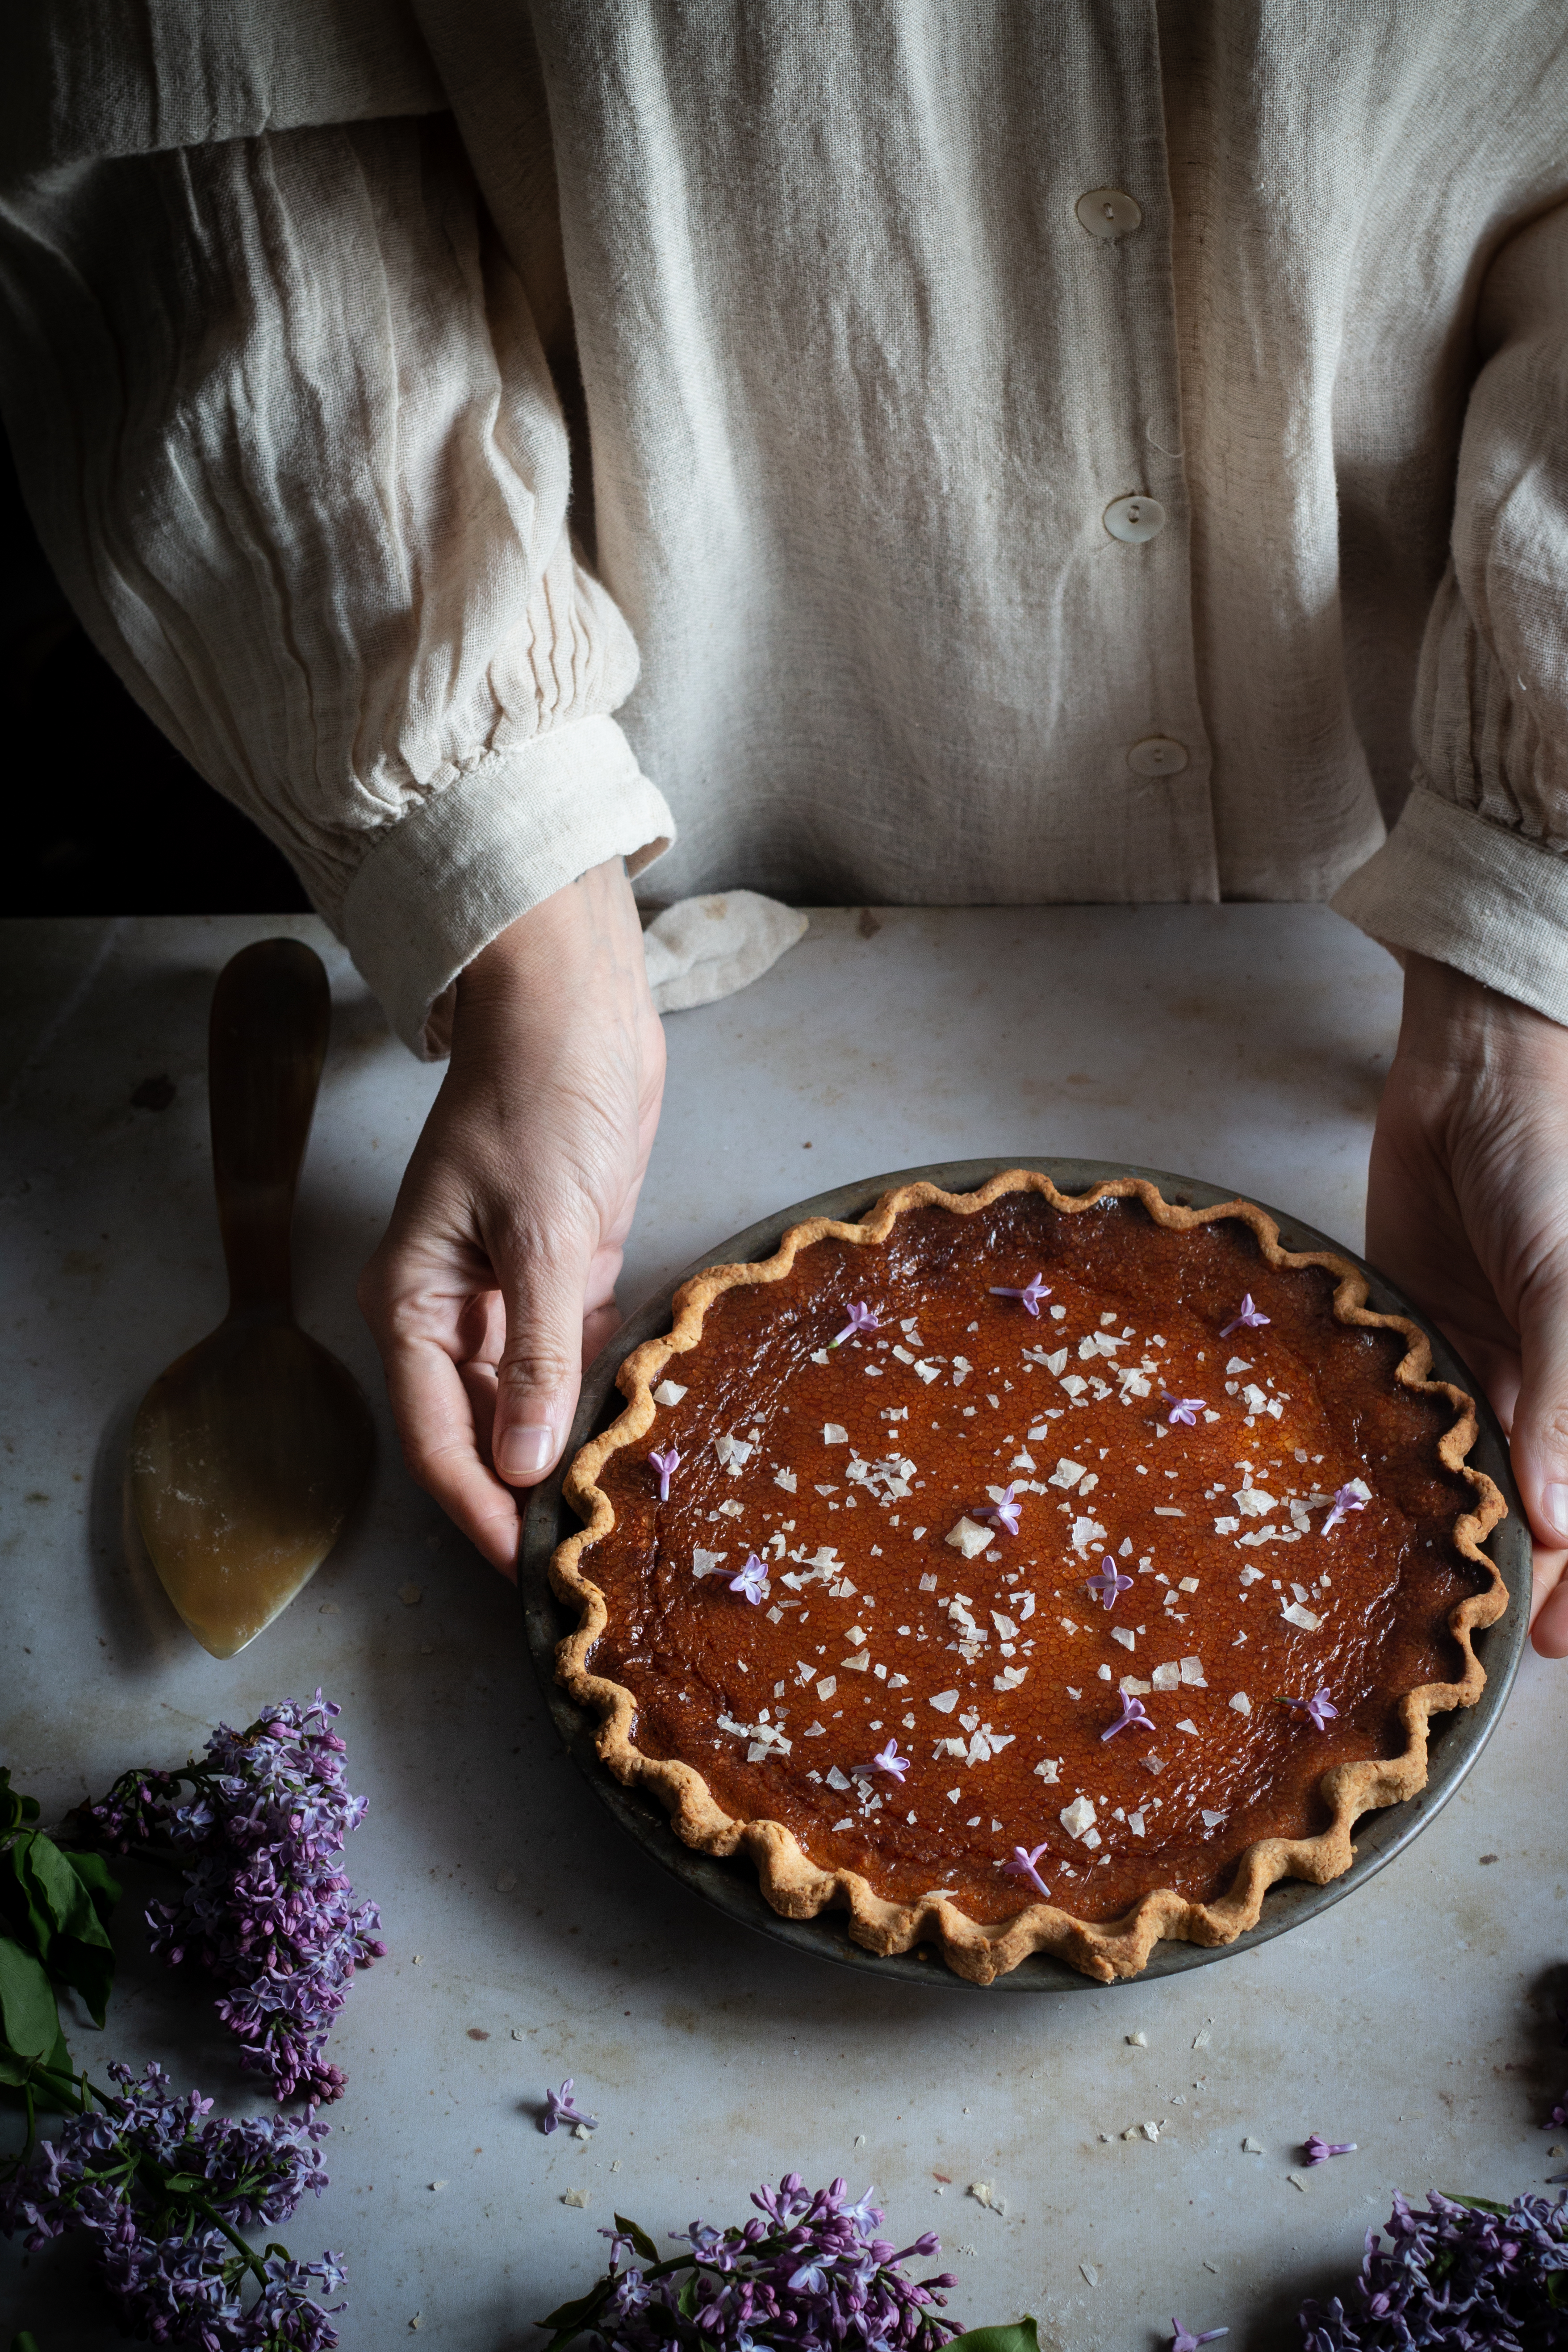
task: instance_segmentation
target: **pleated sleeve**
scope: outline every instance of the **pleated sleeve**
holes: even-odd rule
[[[426,1055],[443,1050],[454,976],[508,922],[592,866],[619,854],[637,869],[669,843],[674,823],[612,716],[636,683],[638,656],[625,620],[573,548],[568,431],[521,284],[489,226],[449,117],[431,114],[286,131],[56,166],[7,184],[0,206],[0,394],[26,495],[47,551],[88,630],[139,699],[195,766],[280,845],[408,1044]]]

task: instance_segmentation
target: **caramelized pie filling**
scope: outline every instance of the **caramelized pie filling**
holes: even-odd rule
[[[581,1559],[609,1612],[588,1664],[632,1693],[641,1752],[695,1765],[729,1814],[784,1824],[814,1864],[859,1872],[879,1895],[906,1905],[941,1888],[982,1924],[1007,1918],[1040,1896],[1005,1865],[1022,1847],[1053,1901],[1087,1921],[1110,1921],[1159,1886],[1204,1902],[1225,1892],[1240,1852],[1262,1837],[1314,1835],[1330,1818],[1317,1784],[1333,1764],[1402,1753],[1398,1696],[1461,1671],[1447,1612],[1484,1582],[1451,1537],[1469,1492],[1437,1457],[1452,1408],[1395,1385],[1402,1337],[1337,1323],[1326,1271],[1273,1269],[1238,1220],[1166,1232],[1132,1198],[1065,1213],[1025,1192],[966,1216],[929,1205],[904,1213],[883,1245],[813,1242],[781,1282],[731,1287],[710,1304],[698,1345],[668,1361],[663,1379],[682,1388],[642,1444],[611,1454],[600,1476],[616,1524]],[[1011,1489],[1018,1532],[990,1521],[984,1548],[967,1557],[945,1538]],[[1152,1720],[1104,1738],[1127,1692]],[[758,1602],[730,1586],[750,1559],[767,1573]],[[647,1451],[679,1452],[665,1501]],[[1219,1336],[1247,1296],[1266,1320]],[[878,1320],[833,1347],[858,1302]],[[1106,1559],[1129,1584],[1104,1604]],[[1321,1691],[1336,1712],[1316,1722],[1305,1706]],[[1039,1275],[1037,1318],[1018,1296]],[[1333,1496],[1360,1485],[1333,1525]]]

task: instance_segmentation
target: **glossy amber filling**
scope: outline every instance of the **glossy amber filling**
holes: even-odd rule
[[[1447,1612],[1481,1582],[1451,1540],[1468,1490],[1437,1458],[1452,1409],[1396,1386],[1401,1337],[1338,1324],[1326,1271],[1271,1269],[1240,1222],[1166,1233],[1132,1200],[1065,1214],[1027,1192],[968,1216],[930,1206],[904,1213],[885,1245],[814,1243],[782,1283],[731,1287],[710,1305],[698,1346],[669,1362],[664,1378],[685,1389],[639,1445],[612,1454],[600,1477],[616,1525],[581,1560],[609,1611],[589,1664],[632,1692],[642,1752],[694,1764],[731,1816],[783,1822],[817,1865],[858,1871],[879,1895],[904,1904],[945,1889],[978,1921],[1001,1920],[1039,1896],[1005,1864],[1023,1847],[1054,1901],[1089,1921],[1110,1920],[1156,1886],[1207,1901],[1225,1890],[1237,1854],[1260,1837],[1312,1835],[1329,1819],[1317,1785],[1331,1764],[1400,1754],[1399,1696],[1460,1671]],[[972,1518],[1011,1487],[1019,1531]],[[1108,1608],[1091,1585],[1108,1557],[1129,1583]],[[758,1604],[730,1585],[751,1558],[767,1571]],[[969,1558],[945,1539],[965,1517],[990,1538]],[[1328,1527],[1333,1495],[1358,1481],[1371,1497]],[[1268,1322],[1220,1334],[1247,1294]],[[679,1453],[664,1502],[648,1450]],[[1152,1721],[1101,1737],[1126,1709],[1125,1690]],[[879,1321],[834,1348],[858,1301]],[[1037,1319],[1016,1296],[1038,1274],[1048,1289]],[[1337,1712],[1319,1727],[1304,1706],[1321,1690]],[[871,1767],[894,1741],[905,1776]],[[1172,1399],[1188,1400],[1194,1425],[1171,1422]]]

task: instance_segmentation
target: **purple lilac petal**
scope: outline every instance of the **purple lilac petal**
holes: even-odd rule
[[[1281,1698],[1280,1704],[1304,1712],[1319,1732],[1326,1732],[1329,1720],[1337,1718],[1339,1711],[1331,1703],[1330,1688],[1325,1685],[1320,1687],[1311,1698],[1304,1700],[1293,1697]]]
[[[1044,1285],[1043,1274],[1037,1272],[1023,1288],[993,1286],[989,1286],[990,1295],[1018,1299],[1031,1317],[1037,1319],[1040,1312],[1040,1300],[1052,1295],[1049,1286]]]
[[[1368,1497],[1358,1492],[1353,1484],[1348,1484],[1336,1490],[1331,1509],[1323,1520],[1321,1531],[1325,1536],[1354,1512],[1360,1512],[1365,1508]]]
[[[828,1343],[830,1348],[838,1348],[847,1339],[880,1328],[880,1319],[863,1300],[850,1303],[847,1311],[848,1319],[843,1329]]]
[[[667,1450],[651,1450],[647,1458],[658,1475],[659,1483],[658,1500],[662,1503],[668,1501],[671,1478],[674,1472],[679,1465],[682,1456],[672,1444]]]
[[[1016,1484],[1010,1484],[1002,1490],[990,1489],[995,1499],[988,1504],[974,1507],[970,1515],[976,1520],[990,1521],[1013,1537],[1018,1534],[1022,1504],[1016,1498]]]
[[[1114,1559],[1109,1556],[1103,1556],[1100,1574],[1086,1580],[1088,1589],[1100,1601],[1106,1609],[1110,1609],[1121,1592],[1131,1590],[1134,1580],[1119,1572]]]
[[[1356,2151],[1356,2143],[1329,2143],[1315,2133],[1308,2137],[1304,2144],[1304,2150],[1308,2166],[1316,2167],[1333,2158]]]
[[[1170,1409],[1168,1415],[1168,1425],[1183,1425],[1195,1428],[1197,1412],[1205,1408],[1207,1400],[1200,1397],[1188,1398],[1176,1396],[1167,1391],[1162,1391],[1163,1401]]]
[[[889,1739],[883,1750],[874,1757],[869,1764],[853,1767],[853,1777],[868,1779],[880,1772],[901,1784],[908,1771],[911,1759],[899,1755],[896,1738]]]
[[[1020,1845],[1015,1845],[1011,1857],[1003,1866],[1005,1874],[1028,1880],[1042,1896],[1048,1900],[1050,1890],[1039,1874],[1037,1865],[1040,1856],[1047,1851],[1047,1843],[1043,1841],[1030,1851]]]
[[[1219,1336],[1223,1339],[1239,1328],[1261,1328],[1269,1324],[1272,1319],[1257,1308],[1250,1293],[1245,1293],[1240,1307],[1235,1318],[1221,1329]]]
[[[574,2079],[569,2077],[563,2082],[559,2092],[547,2088],[545,2094],[545,2111],[540,2121],[540,2130],[546,2135],[552,2134],[560,2126],[582,2126],[591,2131],[597,2127],[598,2119],[578,2111],[574,2102]]]
[[[764,1599],[769,1589],[768,1568],[754,1553],[751,1553],[741,1570],[729,1580],[728,1589],[733,1592],[741,1593],[750,1605],[756,1606]]]
[[[1171,2352],[1197,2352],[1197,2347],[1228,2335],[1228,2327],[1222,2327],[1195,2334],[1189,2332],[1179,2319],[1173,2317],[1171,2323],[1173,2332]]]
[[[1137,1696],[1123,1691],[1121,1695],[1121,1713],[1100,1735],[1102,1744],[1128,1727],[1148,1730],[1154,1729],[1153,1722]]]

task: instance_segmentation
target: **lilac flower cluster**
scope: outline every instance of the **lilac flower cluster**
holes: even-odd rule
[[[204,2352],[327,2352],[340,2341],[331,2316],[344,2306],[322,2305],[311,2288],[330,2291],[344,2282],[341,2259],[329,2251],[316,2263],[297,2263],[279,2245],[258,2255],[237,2234],[243,2225],[279,2223],[291,2214],[308,2189],[319,2194],[327,2184],[318,2144],[329,2128],[310,2116],[234,2120],[210,2117],[211,2102],[193,2092],[179,2099],[155,2063],[138,2082],[127,2066],[112,2062],[107,2071],[121,2088],[96,2109],[88,2099],[0,2189],[0,2226],[9,2234],[24,2228],[29,2251],[71,2231],[84,2233],[124,2330],[163,2344],[200,2346]]]
[[[321,2053],[357,1967],[367,1966],[386,1948],[371,1936],[380,1916],[374,1903],[353,1906],[353,1889],[334,1859],[366,1811],[367,1800],[350,1795],[344,1784],[343,1743],[329,1726],[340,1710],[318,1691],[310,1705],[283,1701],[239,1734],[222,1725],[205,1750],[207,1761],[174,1774],[127,1774],[90,1813],[101,1834],[118,1847],[160,1839],[186,1857],[184,1891],[175,1903],[154,1903],[147,1914],[153,1947],[174,1966],[189,1959],[219,1983],[218,2013],[245,2045],[241,2064],[270,2074],[279,2101],[300,2091],[313,2102],[334,2100],[345,2085],[342,2070],[323,2063]],[[192,1785],[190,1801],[179,1802],[181,1782]]]
[[[788,2173],[775,2189],[763,2185],[751,2199],[763,2218],[722,2231],[700,2221],[675,2237],[688,2251],[662,2262],[646,2234],[617,2216],[609,2275],[589,2295],[548,2319],[559,2346],[590,2332],[610,2352],[661,2352],[674,2341],[704,2340],[718,2352],[756,2352],[759,2330],[804,2352],[937,2352],[957,2331],[936,2315],[955,2280],[946,2273],[915,2283],[902,2268],[910,2257],[937,2254],[941,2242],[929,2231],[900,2251],[877,2233],[885,2217],[868,2190],[851,2205],[842,2178],[825,2190],[808,2191],[798,2174]]]
[[[1379,2231],[1369,2231],[1360,2278],[1351,2292],[1349,2312],[1338,2296],[1325,2307],[1310,2299],[1301,2306],[1302,2352],[1542,2352],[1568,2344],[1568,2230],[1564,2203],[1521,2195],[1508,2208],[1478,2200],[1456,2200],[1433,2192],[1422,2210],[1395,2195],[1386,2244]]]

